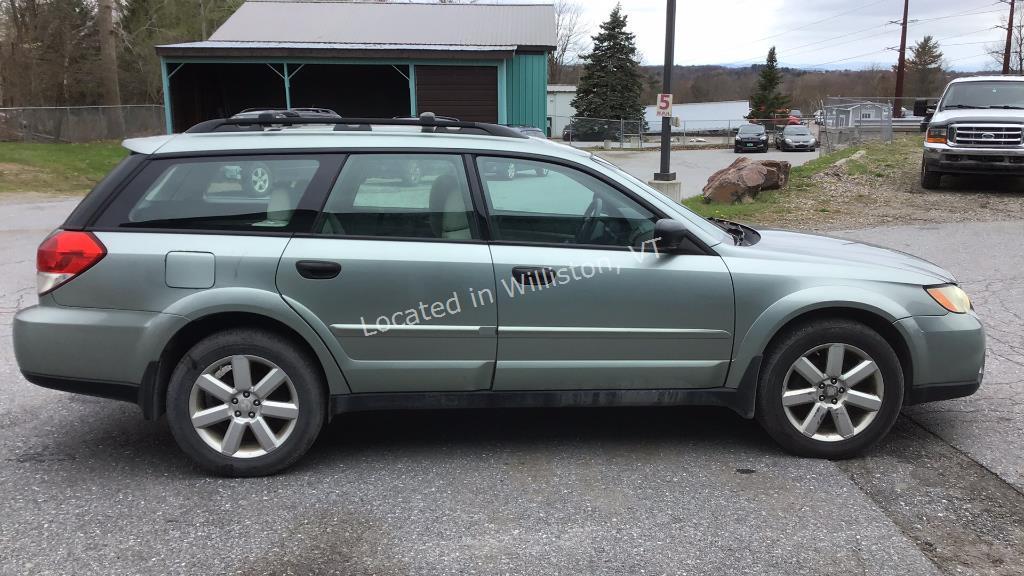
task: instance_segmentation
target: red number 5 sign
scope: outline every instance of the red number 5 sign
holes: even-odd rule
[[[656,108],[658,117],[671,117],[672,115],[673,94],[658,94]]]

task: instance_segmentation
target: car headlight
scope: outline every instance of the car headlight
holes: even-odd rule
[[[947,143],[947,135],[948,133],[947,128],[928,128],[926,141],[929,143],[938,143],[943,144]]]
[[[763,140],[768,140],[767,135],[762,134],[761,136],[760,134],[760,139]]]
[[[969,297],[959,286],[951,284],[928,287],[924,288],[932,298],[942,307],[951,312],[963,314],[972,309],[972,305]]]
[[[734,139],[738,141],[741,140],[741,136],[740,135],[736,135]]]
[[[785,141],[786,143],[791,144],[793,143],[793,140],[788,138],[786,138]]]

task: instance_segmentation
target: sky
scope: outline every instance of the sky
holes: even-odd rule
[[[770,47],[775,44],[781,65],[796,67],[824,69],[887,67],[897,62],[897,52],[886,48],[899,48],[900,25],[887,22],[902,19],[903,0],[677,0],[675,63],[680,65],[719,64],[742,66],[763,62]],[[992,45],[1003,46],[1006,31],[998,29],[1008,14],[1008,5],[994,0],[910,0],[908,47],[927,34],[938,39],[948,68],[961,71],[992,70],[995,62],[985,52]],[[622,0],[621,3],[646,64],[663,64],[666,0]],[[584,18],[591,30],[595,30],[616,4],[616,0],[575,0],[584,8]]]

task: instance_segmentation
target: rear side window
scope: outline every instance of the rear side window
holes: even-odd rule
[[[461,156],[441,154],[354,154],[348,158],[326,203],[318,232],[333,235],[401,238],[430,238],[457,241],[479,238],[465,167]]]
[[[335,159],[310,156],[266,157],[246,157],[178,159],[157,160],[150,163],[98,220],[96,226],[102,228],[145,228],[266,232],[308,230],[315,216],[316,200],[310,191],[318,187],[322,190]]]

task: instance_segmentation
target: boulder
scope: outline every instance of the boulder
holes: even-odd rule
[[[729,166],[713,174],[703,189],[704,201],[710,203],[726,203],[751,202],[763,190],[784,188],[788,183],[790,172],[790,162],[771,160],[753,161],[745,157],[740,157]]]

